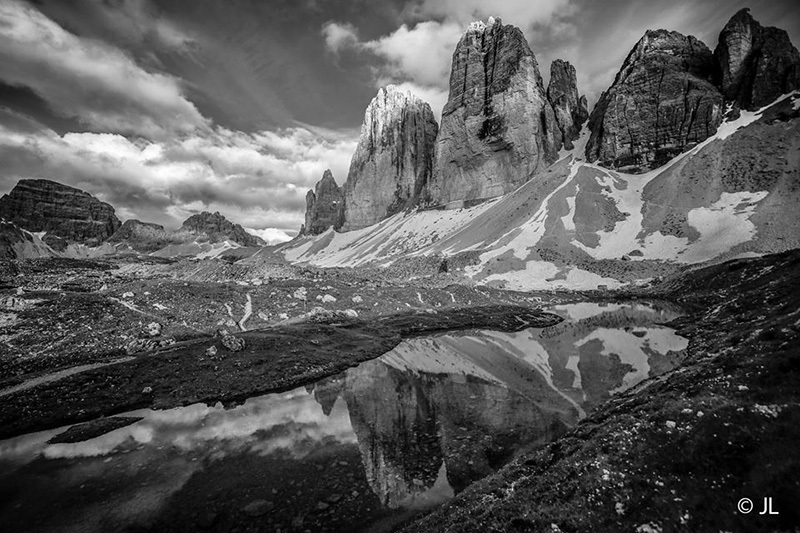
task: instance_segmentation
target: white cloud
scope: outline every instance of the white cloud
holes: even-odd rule
[[[347,23],[339,23],[332,21],[323,25],[322,34],[325,40],[326,46],[333,53],[338,54],[341,50],[358,42],[358,38],[354,25]]]
[[[376,40],[362,43],[363,47],[386,59],[389,72],[400,78],[404,78],[420,85],[431,87],[444,87],[448,84],[453,52],[463,32],[462,26],[454,22],[444,22],[426,21],[418,24],[412,28],[403,25],[392,33]]]
[[[285,232],[275,228],[265,228],[260,230],[249,228],[244,228],[249,232],[261,238],[269,245],[279,244],[291,240],[293,237]]]
[[[322,31],[327,47],[338,54],[348,50],[373,55],[381,61],[380,65],[374,68],[373,82],[378,89],[392,83],[410,91],[430,104],[438,120],[447,97],[449,78],[453,52],[463,32],[463,28],[455,22],[424,21],[412,27],[404,24],[388,35],[369,41],[360,41],[353,25],[330,22],[323,26]]]
[[[82,39],[66,31],[33,7],[16,0],[4,0],[0,5],[0,77],[9,84],[29,87],[49,103],[56,112],[77,118],[94,130],[158,137],[164,137],[177,132],[188,132],[207,125],[207,121],[190,101],[185,98],[177,79],[168,75],[146,72],[118,48],[94,40]]]
[[[219,211],[234,221],[248,227],[263,228],[298,229],[303,220],[305,194],[321,177],[325,169],[331,168],[342,183],[357,141],[356,132],[342,132],[298,127],[280,131],[249,134],[219,128],[200,134],[153,142],[109,133],[69,133],[62,135],[47,129],[33,132],[0,125],[0,160],[5,161],[0,173],[0,184],[9,190],[19,178],[36,176],[54,180],[81,188],[114,205],[122,215],[175,227],[192,213],[203,210]]]

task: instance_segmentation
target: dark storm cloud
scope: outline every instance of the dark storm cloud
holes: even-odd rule
[[[192,103],[183,96],[179,82],[173,76],[145,71],[118,48],[96,41],[82,39],[67,31],[30,5],[17,0],[6,0],[0,4],[0,78],[9,85],[28,87],[49,104],[57,114],[76,118],[95,131],[111,131],[156,137],[183,131],[190,131],[205,125],[205,120]]]

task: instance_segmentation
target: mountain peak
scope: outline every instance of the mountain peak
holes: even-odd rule
[[[208,237],[212,243],[228,239],[244,246],[262,246],[265,244],[263,240],[256,236],[249,234],[241,225],[230,222],[218,211],[213,213],[205,211],[200,213],[192,215],[183,222],[181,230],[196,235],[203,235]]]
[[[772,27],[763,27],[745,8],[737,12],[727,23],[720,34],[718,43],[714,53],[717,66],[714,78],[726,98],[745,109],[757,109],[770,103],[780,96],[800,88],[800,54],[791,41],[786,31]]]
[[[411,93],[390,85],[379,90],[366,109],[358,145],[351,161],[347,179],[343,187],[344,201],[344,231],[368,226],[416,204],[423,188],[426,184],[432,171],[433,149],[438,127],[430,105]]]
[[[44,241],[58,249],[63,249],[67,243],[78,243],[90,245],[97,245],[115,232],[122,225],[110,204],[101,201],[85,191],[51,180],[36,178],[34,179],[21,179],[11,191],[0,199],[0,216],[26,230],[33,232],[47,232]]]
[[[459,41],[454,52],[448,99],[442,113],[441,132],[437,141],[435,171],[426,195],[429,204],[452,207],[478,202],[507,193],[528,180],[536,172],[543,169],[554,161],[561,146],[561,134],[553,109],[547,99],[537,61],[522,32],[513,25],[503,25],[501,19],[492,19],[489,25],[473,22]]]
[[[337,230],[342,224],[344,202],[341,188],[336,182],[331,171],[326,169],[322,178],[316,185],[314,190],[309,190],[306,196],[306,205],[305,222],[301,230],[301,235],[317,235],[323,233],[333,226]]]
[[[714,58],[708,47],[694,37],[668,30],[648,30],[629,53],[610,88],[602,94],[589,119],[591,135],[586,148],[587,159],[608,166],[634,172],[641,172],[658,167],[690,145],[704,140],[715,132],[722,119],[723,99],[718,89],[710,82],[714,69]]]

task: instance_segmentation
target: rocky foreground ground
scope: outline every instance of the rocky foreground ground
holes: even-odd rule
[[[452,284],[447,272],[403,281],[382,279],[343,269],[327,271],[277,265],[267,273],[240,272],[223,261],[160,261],[135,259],[110,261],[44,260],[7,264],[3,273],[0,331],[0,438],[81,421],[102,420],[77,426],[56,438],[66,442],[82,440],[135,421],[108,416],[143,407],[165,408],[202,401],[235,404],[250,396],[302,386],[389,351],[403,338],[471,327],[512,330],[552,324],[558,318],[538,310],[544,306],[587,298],[609,301],[636,298],[672,300],[691,312],[670,324],[691,341],[682,366],[611,399],[561,439],[519,458],[493,476],[476,483],[444,507],[405,528],[410,531],[795,531],[800,518],[794,502],[800,501],[800,414],[797,384],[800,372],[800,251],[756,259],[743,259],[673,275],[648,288],[626,293],[523,293]],[[771,497],[779,515],[759,515],[764,497]],[[737,511],[738,500],[748,497],[757,505],[750,515]]]
[[[495,474],[473,485],[450,503],[402,530],[408,532],[446,531],[451,532],[548,532],[797,531],[800,524],[800,447],[800,339],[800,252],[794,252],[753,260],[738,260],[673,277],[647,292],[648,296],[671,297],[694,311],[671,324],[691,340],[684,363],[674,371],[646,381],[601,406],[564,437],[518,459]],[[748,514],[736,509],[741,498],[750,498],[755,508]],[[776,515],[759,514],[770,496]]]
[[[271,275],[229,272],[224,261],[90,261],[45,259],[6,265],[0,316],[0,438],[94,419],[144,407],[166,408],[200,402],[233,404],[259,394],[286,390],[310,383],[387,352],[405,338],[477,327],[511,331],[553,325],[561,318],[539,310],[544,302],[569,301],[577,296],[551,294],[531,295],[455,285],[434,288],[427,285],[369,280],[352,273],[276,266]],[[98,431],[97,424],[78,432],[91,436]],[[212,281],[219,277],[238,281]]]

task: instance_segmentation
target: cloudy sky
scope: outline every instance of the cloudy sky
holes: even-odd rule
[[[694,35],[714,49],[721,26],[740,8],[747,6],[762,24],[786,28],[796,46],[800,41],[800,3],[795,1],[683,0],[493,0],[0,0],[0,193],[8,192],[21,177],[44,177],[79,187],[114,205],[121,219],[136,218],[175,227],[192,213],[214,209],[249,228],[277,228],[294,235],[302,222],[305,194],[329,167],[340,184],[344,181],[366,106],[382,84],[394,83],[407,87],[429,102],[438,115],[446,99],[451,54],[468,22],[494,15],[523,29],[536,55],[546,84],[551,60],[562,57],[576,65],[580,90],[593,102],[610,83],[626,54],[647,29],[666,28]]]

